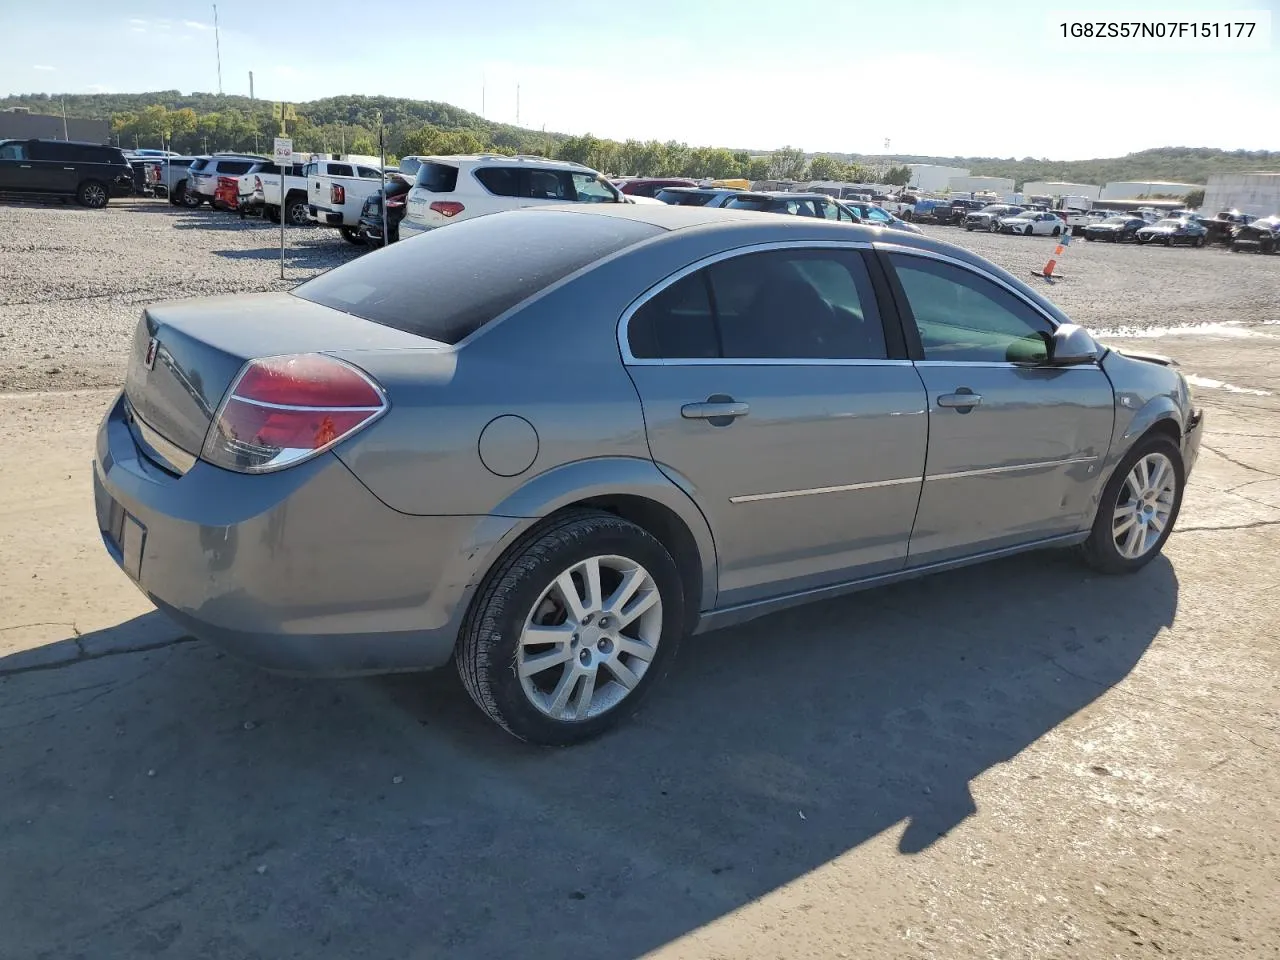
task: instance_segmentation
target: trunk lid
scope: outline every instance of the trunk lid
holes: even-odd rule
[[[301,353],[356,352],[366,350],[443,350],[441,344],[284,293],[217,297],[159,304],[146,308],[135,331],[126,373],[125,394],[135,416],[171,443],[192,456],[199,455],[212,420],[229,386],[249,359]]]

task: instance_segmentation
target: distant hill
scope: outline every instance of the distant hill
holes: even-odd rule
[[[385,124],[388,153],[487,149],[572,157],[607,172],[661,175],[746,175],[761,165],[748,165],[747,158],[769,157],[769,150],[691,148],[680,144],[615,142],[495,123],[448,103],[381,96],[338,96],[293,105],[298,119],[288,125],[297,149],[307,151],[375,153],[379,112]],[[279,123],[271,117],[272,102],[234,95],[171,90],[124,94],[30,94],[0,98],[0,110],[23,106],[35,112],[59,114],[64,98],[68,117],[109,119],[122,145],[158,146],[163,127],[174,148],[193,152],[220,149],[256,149],[268,151]],[[1115,158],[1072,161],[983,157],[939,157],[908,155],[824,154],[845,162],[875,168],[904,163],[932,163],[969,168],[973,174],[1008,177],[1019,183],[1040,180],[1092,183],[1155,180],[1204,184],[1211,174],[1260,170],[1280,171],[1280,151],[1231,151],[1177,146],[1154,148]],[[163,116],[186,111],[180,122]]]
[[[1161,181],[1204,184],[1211,174],[1253,171],[1280,171],[1280,151],[1226,151],[1217,149],[1176,146],[1155,148],[1128,154],[1122,157],[1073,161],[978,157],[934,157],[897,155],[890,157],[853,154],[833,155],[849,161],[867,164],[900,163],[930,163],[969,168],[973,175],[1008,177],[1020,184],[1029,181],[1060,181],[1101,185],[1113,181]]]

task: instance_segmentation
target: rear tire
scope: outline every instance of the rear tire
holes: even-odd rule
[[[1028,224],[1024,231],[1024,235],[1029,237],[1034,235],[1034,228]]]
[[[280,221],[280,209],[273,205],[263,205],[263,217],[272,223],[278,224]]]
[[[1061,232],[1061,227],[1054,227],[1051,235],[1056,238],[1060,236]]]
[[[684,596],[678,569],[664,546],[644,529],[609,513],[583,510],[565,514],[518,542],[495,566],[476,595],[463,626],[455,659],[463,684],[476,704],[496,723],[517,738],[542,745],[561,746],[587,741],[633,713],[671,665],[684,631]],[[591,589],[586,573],[596,570],[597,586]],[[574,593],[571,603],[560,584]],[[630,582],[635,592],[624,592]]]
[[[107,206],[110,195],[107,186],[99,180],[86,180],[79,185],[76,195],[77,202],[82,206],[92,209],[100,209]]]
[[[295,193],[286,198],[285,209],[286,222],[291,226],[307,226],[310,222],[308,201],[305,195]]]
[[[189,188],[189,185],[184,183],[179,203],[184,207],[188,209],[195,209],[202,205],[203,199],[199,194]]]
[[[342,226],[340,230],[341,235],[347,242],[357,246],[365,246],[364,238],[361,236],[357,228]]]
[[[995,234],[999,233],[1001,228],[998,222],[994,220],[990,224],[988,228],[989,232]]]
[[[1142,568],[1159,554],[1174,528],[1180,508],[1186,477],[1181,453],[1177,445],[1167,435],[1155,434],[1141,438],[1119,463],[1104,489],[1089,539],[1081,547],[1084,561],[1097,570],[1109,574],[1132,573]],[[1158,468],[1172,472],[1161,477],[1172,481],[1169,490],[1155,480]],[[1148,466],[1147,477],[1152,481],[1144,487],[1142,474],[1138,467],[1140,460]],[[1137,545],[1129,543],[1135,528],[1139,528]],[[1151,533],[1159,533],[1154,539],[1149,538]],[[1164,520],[1160,520],[1160,512],[1165,512]],[[1126,520],[1133,521],[1127,526],[1123,526]]]

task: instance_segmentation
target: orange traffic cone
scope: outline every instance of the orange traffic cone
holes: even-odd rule
[[[1061,274],[1054,273],[1059,257],[1062,257],[1070,241],[1071,235],[1069,229],[1063,234],[1052,255],[1042,270],[1038,272],[1033,270],[1031,272],[1033,276],[1039,276],[1049,280],[1057,280],[1066,278]]]

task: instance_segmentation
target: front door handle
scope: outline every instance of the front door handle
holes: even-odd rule
[[[940,395],[937,399],[938,407],[958,409],[965,413],[970,409],[981,404],[982,396],[966,390],[966,388],[962,388],[955,393]]]
[[[712,395],[707,401],[684,404],[681,408],[681,416],[686,419],[697,419],[706,420],[717,426],[727,425],[735,419],[749,414],[749,404],[736,401],[731,397],[720,395]]]
[[[21,164],[20,163],[19,168],[24,169],[31,169],[31,165],[29,164]]]

